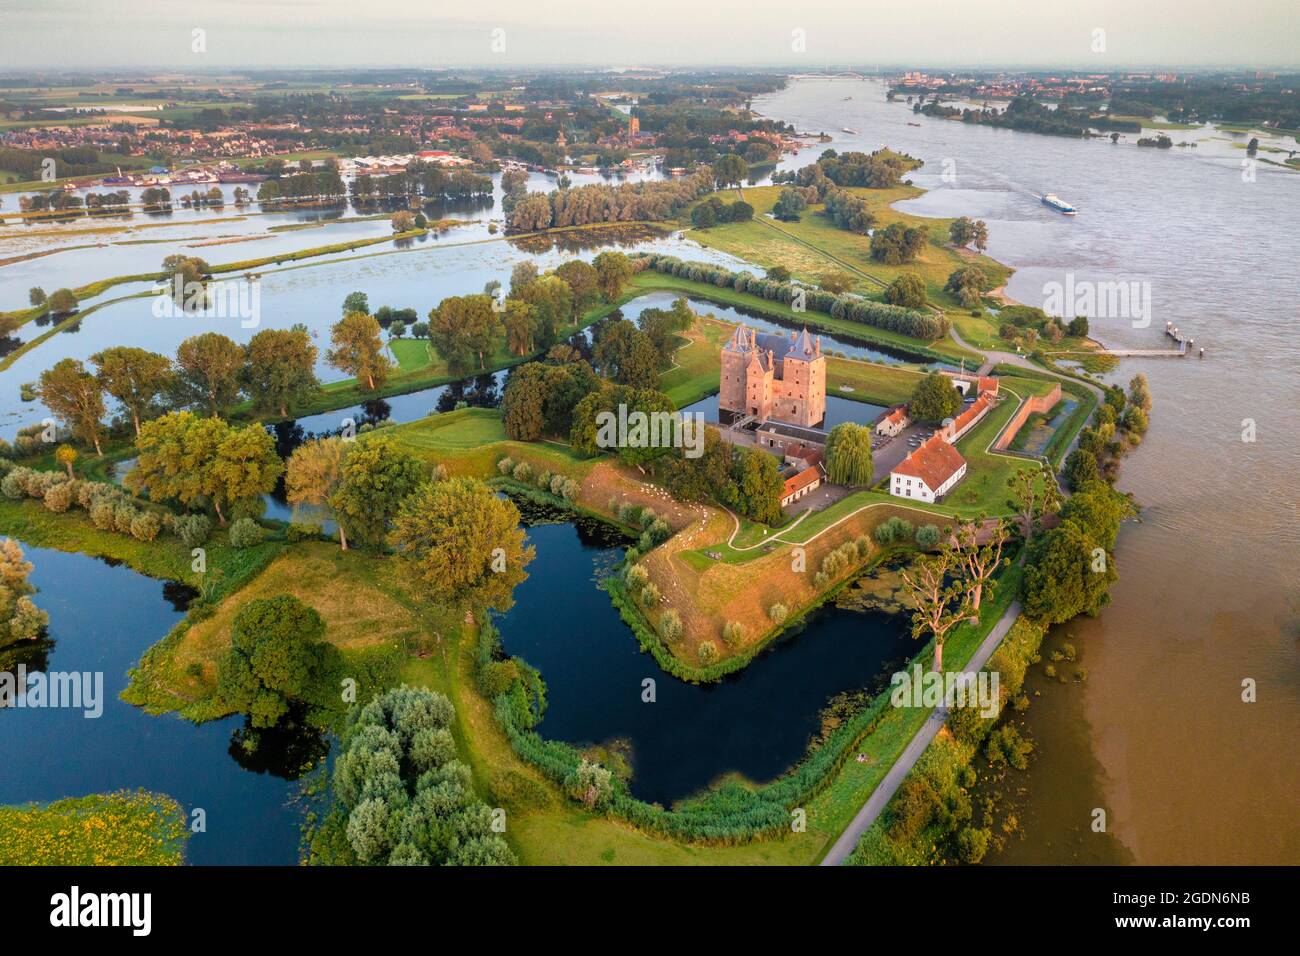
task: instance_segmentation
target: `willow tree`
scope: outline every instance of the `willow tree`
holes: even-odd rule
[[[871,430],[867,427],[851,422],[846,422],[835,426],[830,432],[826,447],[826,462],[827,476],[831,482],[848,485],[865,485],[871,482],[873,474],[871,439]]]
[[[351,444],[335,436],[307,442],[295,449],[288,461],[285,481],[287,501],[292,505],[306,504],[330,509],[338,526],[341,550],[349,549],[343,521],[339,519],[333,500],[343,481],[343,463]]]
[[[949,550],[936,555],[923,555],[918,557],[910,568],[901,571],[900,576],[913,605],[911,635],[917,640],[928,634],[935,640],[934,666],[935,672],[942,672],[942,649],[947,637],[953,628],[970,615],[971,610],[965,582],[958,580],[948,584],[948,573],[956,567],[955,555]]]

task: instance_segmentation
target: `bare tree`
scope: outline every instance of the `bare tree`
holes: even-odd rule
[[[918,557],[912,567],[901,572],[901,578],[914,606],[911,631],[913,638],[920,639],[929,633],[935,642],[934,670],[942,673],[942,647],[951,629],[971,614],[966,582],[959,580],[947,584],[948,572],[956,566],[955,552],[946,550],[934,556],[923,555]]]
[[[1004,565],[1003,551],[1010,534],[1004,521],[999,520],[988,526],[983,535],[985,541],[980,545],[982,519],[960,523],[956,532],[957,546],[955,557],[956,565],[965,575],[965,582],[973,619],[977,620],[983,594],[986,586],[991,594],[996,584],[992,579],[995,572]]]

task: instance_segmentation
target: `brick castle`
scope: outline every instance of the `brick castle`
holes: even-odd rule
[[[820,338],[810,336],[806,329],[797,334],[792,330],[789,337],[777,334],[759,333],[740,324],[722,350],[719,407],[721,411],[807,427],[819,427],[824,420],[826,408],[826,362],[821,349]]]

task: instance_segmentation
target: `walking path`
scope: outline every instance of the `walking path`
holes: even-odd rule
[[[913,738],[895,763],[821,861],[822,866],[841,866],[857,845],[862,835],[871,827],[946,721],[948,713],[947,707],[939,707],[932,712],[921,729]],[[1013,601],[968,662],[963,671],[975,673],[985,665],[1020,614],[1020,603]]]

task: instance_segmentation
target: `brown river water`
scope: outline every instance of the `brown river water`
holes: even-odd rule
[[[1139,370],[1149,378],[1155,406],[1146,441],[1125,460],[1118,486],[1142,505],[1141,519],[1125,524],[1116,549],[1120,578],[1099,618],[1074,620],[1049,637],[1049,648],[1068,638],[1079,650],[1087,682],[1059,685],[1036,679],[1043,691],[1024,719],[1038,746],[1029,772],[1014,776],[1021,832],[992,863],[1300,864],[1300,771],[1295,740],[1300,726],[1300,410],[1300,229],[1300,173],[1260,162],[1243,167],[1245,136],[1211,128],[1168,132],[1175,142],[1196,141],[1196,148],[1145,149],[1128,142],[1081,141],[913,116],[909,107],[885,102],[883,85],[870,81],[809,79],[755,103],[755,109],[809,131],[831,133],[833,148],[872,150],[885,143],[926,161],[912,179],[930,193],[899,208],[919,215],[983,217],[990,227],[990,255],[1018,269],[1006,291],[1021,302],[1044,307],[1048,282],[1138,282],[1151,307],[1091,320],[1093,336],[1111,347],[1161,348],[1165,322],[1173,322],[1208,350],[1205,358],[1125,358],[1110,380],[1126,383]],[[1077,218],[1061,217],[1037,200],[1053,191],[1080,209]],[[1294,139],[1262,137],[1261,158],[1285,159],[1266,147],[1300,148]],[[1093,809],[1106,810],[1107,834],[1091,832]],[[821,146],[784,161],[794,167],[812,162]],[[1243,702],[1243,680],[1256,683],[1256,702]]]

